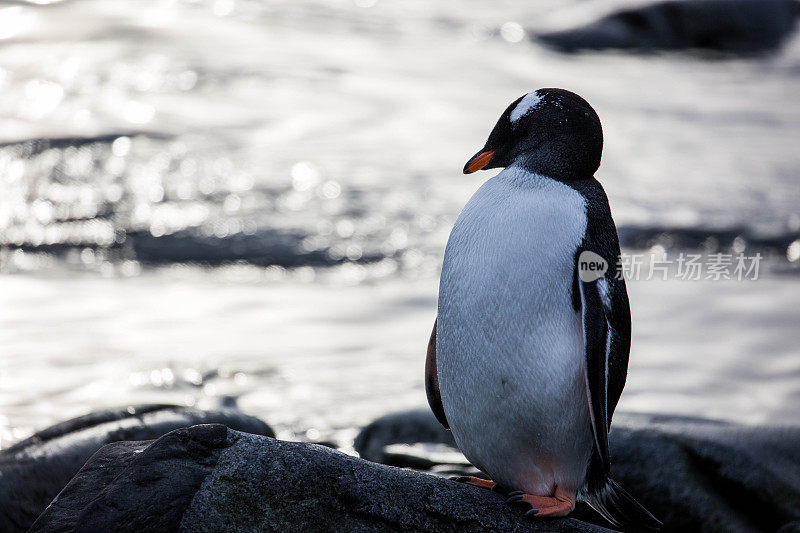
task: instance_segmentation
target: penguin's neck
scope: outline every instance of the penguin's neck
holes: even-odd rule
[[[567,157],[559,150],[545,150],[540,148],[534,151],[521,154],[509,165],[523,169],[529,173],[550,178],[558,181],[565,182],[587,179],[591,178],[595,169],[590,168],[586,163],[585,158]]]
[[[524,188],[541,188],[555,185],[560,181],[540,172],[534,171],[525,166],[513,164],[504,169],[497,177],[511,185]]]

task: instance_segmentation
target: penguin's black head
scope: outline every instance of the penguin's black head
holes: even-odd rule
[[[590,178],[599,167],[603,143],[601,122],[592,107],[581,97],[565,89],[543,88],[520,97],[505,110],[492,131],[483,149],[470,159],[464,167],[465,175],[478,170],[518,165],[530,171],[563,181]]]

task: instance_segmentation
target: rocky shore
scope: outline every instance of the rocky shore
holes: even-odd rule
[[[258,419],[233,410],[204,411],[169,405],[124,406],[118,409],[99,411],[52,426],[0,452],[0,531],[26,531],[39,515],[93,454],[107,444],[122,441],[140,441],[156,439],[175,429],[200,424],[216,423],[251,433],[268,436],[274,435],[269,426]]]
[[[795,0],[668,0],[660,2],[647,3],[619,10],[581,27],[535,35],[536,40],[564,53],[591,50],[685,51],[690,50],[719,54],[744,55],[768,52],[777,49],[794,30],[800,6]]]
[[[3,531],[377,531],[394,530],[443,531],[608,531],[610,526],[581,503],[570,518],[544,521],[522,517],[525,510],[506,505],[501,494],[449,481],[449,474],[476,473],[454,448],[451,437],[426,410],[389,414],[364,427],[353,445],[361,458],[322,445],[275,440],[267,424],[235,411],[204,412],[172,406],[139,406],[93,414],[58,425],[0,452],[0,520]],[[794,531],[800,528],[800,427],[771,428],[743,426],[698,419],[619,414],[612,432],[613,476],[665,522],[665,531]]]

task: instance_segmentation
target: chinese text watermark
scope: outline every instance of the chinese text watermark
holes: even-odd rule
[[[716,281],[723,280],[757,280],[762,257],[759,252],[753,255],[716,253],[705,255],[697,253],[686,253],[682,252],[670,259],[666,253],[622,253],[619,258],[614,275],[617,279],[634,280],[650,280],[654,279],[667,280],[671,275],[673,279],[689,281],[710,280]]]

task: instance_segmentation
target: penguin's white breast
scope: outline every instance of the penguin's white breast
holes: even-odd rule
[[[574,257],[586,229],[586,208],[583,196],[563,183],[510,167],[483,185],[464,208],[452,231],[447,246],[440,285],[437,350],[438,375],[444,410],[457,441],[467,457],[486,470],[501,468],[521,460],[517,455],[527,452],[514,446],[532,447],[540,457],[549,453],[583,456],[583,450],[570,450],[576,440],[584,444],[584,432],[586,403],[582,377],[583,349],[580,317],[572,305],[571,293],[574,273]]]

